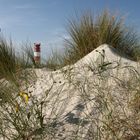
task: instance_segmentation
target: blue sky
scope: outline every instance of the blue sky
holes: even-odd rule
[[[85,11],[90,10],[95,14],[95,15],[100,13],[103,9],[109,9],[110,11],[119,13],[125,17],[127,18],[126,23],[131,25],[135,27],[139,32],[140,30],[140,16],[139,14],[140,0],[0,0],[0,27],[2,31],[2,32],[7,38],[11,37],[14,42],[14,43],[18,44],[24,41],[29,40],[33,43],[36,42],[41,42],[44,53],[49,52],[52,47],[61,48],[62,48],[63,44],[63,40],[64,38],[68,38],[68,35],[66,30],[68,21],[68,19],[75,16],[75,13],[78,13],[79,15]]]

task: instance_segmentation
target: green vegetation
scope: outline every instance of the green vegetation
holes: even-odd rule
[[[25,57],[27,58],[25,60],[27,60],[27,64],[25,65],[26,67],[32,67],[32,64],[33,66],[36,67],[36,64],[34,59],[34,52],[33,52],[33,49],[31,43],[29,43],[27,42],[27,43],[23,44],[24,52],[25,54],[23,55]],[[24,55],[25,55],[25,56]],[[24,59],[23,60],[24,60]]]
[[[108,44],[114,47],[124,55],[128,56],[131,59],[136,61],[139,57],[140,47],[139,39],[139,35],[132,28],[125,25],[124,18],[118,15],[118,16],[107,11],[103,11],[103,12],[94,18],[92,14],[88,13],[84,15],[79,18],[69,20],[68,28],[67,28],[70,38],[65,40],[65,51],[63,56],[61,57],[63,58],[61,62],[62,66],[69,64],[72,64],[79,60],[102,44]],[[55,54],[54,57],[56,57]]]
[[[0,42],[0,77],[3,77],[4,75],[5,79],[7,77],[8,79],[8,75],[10,78],[12,74],[16,72],[16,68],[18,64],[17,59],[15,55],[15,51],[13,47],[12,48],[12,44],[11,42],[9,46],[8,43],[3,39],[1,39]]]
[[[13,45],[12,41],[8,42],[2,37],[0,39],[0,76],[6,78],[7,80],[9,76],[10,79],[11,75],[12,75],[19,71],[20,70],[21,70],[28,67],[28,68],[33,66],[34,65],[35,67],[35,63],[33,54],[33,50],[30,44],[28,43],[27,43],[23,45],[24,51],[19,54],[21,55],[17,55],[17,52],[15,52],[15,47]]]

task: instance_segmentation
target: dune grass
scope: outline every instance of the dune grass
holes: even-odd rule
[[[14,46],[13,48],[11,41],[9,44],[2,38],[1,37],[0,44],[0,77],[3,78],[3,77],[7,79],[8,80],[12,79],[13,81],[12,77],[13,79],[13,74],[16,73],[17,69],[18,71],[18,60],[15,53]]]
[[[56,50],[52,50],[51,54],[47,60],[45,65],[48,69],[49,68],[53,70],[56,70],[62,68],[64,65],[65,67],[63,57],[64,54],[62,54]]]
[[[132,59],[136,60],[135,54],[134,51],[137,46],[140,46],[139,43],[139,37],[136,33],[131,27],[127,27],[122,17],[118,15],[112,14],[108,11],[104,11],[93,19],[93,14],[89,13],[88,13],[76,19],[71,19],[69,20],[68,29],[68,33],[70,37],[70,39],[66,39],[66,46],[65,44],[66,50],[65,61],[70,63],[75,62],[83,57],[102,44],[108,44],[116,48],[121,52],[127,55]]]
[[[27,64],[24,66],[29,67],[33,67],[32,66],[36,67],[36,64],[34,59],[34,55],[33,48],[31,44],[32,43],[27,43],[29,42],[22,44],[24,49],[22,50],[24,50],[24,54],[26,58],[25,60],[27,60]],[[29,66],[27,66],[27,65],[28,65]]]
[[[119,51],[121,55],[125,56],[132,60],[137,61],[139,61],[140,55],[140,37],[138,33],[131,27],[126,25],[123,16],[113,14],[107,10],[104,10],[103,12],[98,15],[94,16],[94,15],[90,13],[86,13],[80,17],[73,18],[68,21],[67,31],[69,36],[69,39],[64,39],[65,44],[64,53],[60,55],[57,53],[53,53],[47,61],[48,67],[55,67],[57,64],[57,68],[60,68],[66,65],[74,64],[76,62],[95,49],[99,46],[103,44],[108,44],[113,47],[114,47]],[[60,60],[62,61],[57,61]]]

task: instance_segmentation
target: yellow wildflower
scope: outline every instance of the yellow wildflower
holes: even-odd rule
[[[18,94],[21,95],[19,96],[23,98],[26,104],[28,103],[29,99],[28,93],[22,91]]]

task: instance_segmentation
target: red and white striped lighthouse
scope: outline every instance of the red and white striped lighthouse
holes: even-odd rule
[[[34,59],[36,64],[40,64],[40,45],[42,44],[38,43],[34,43]]]

